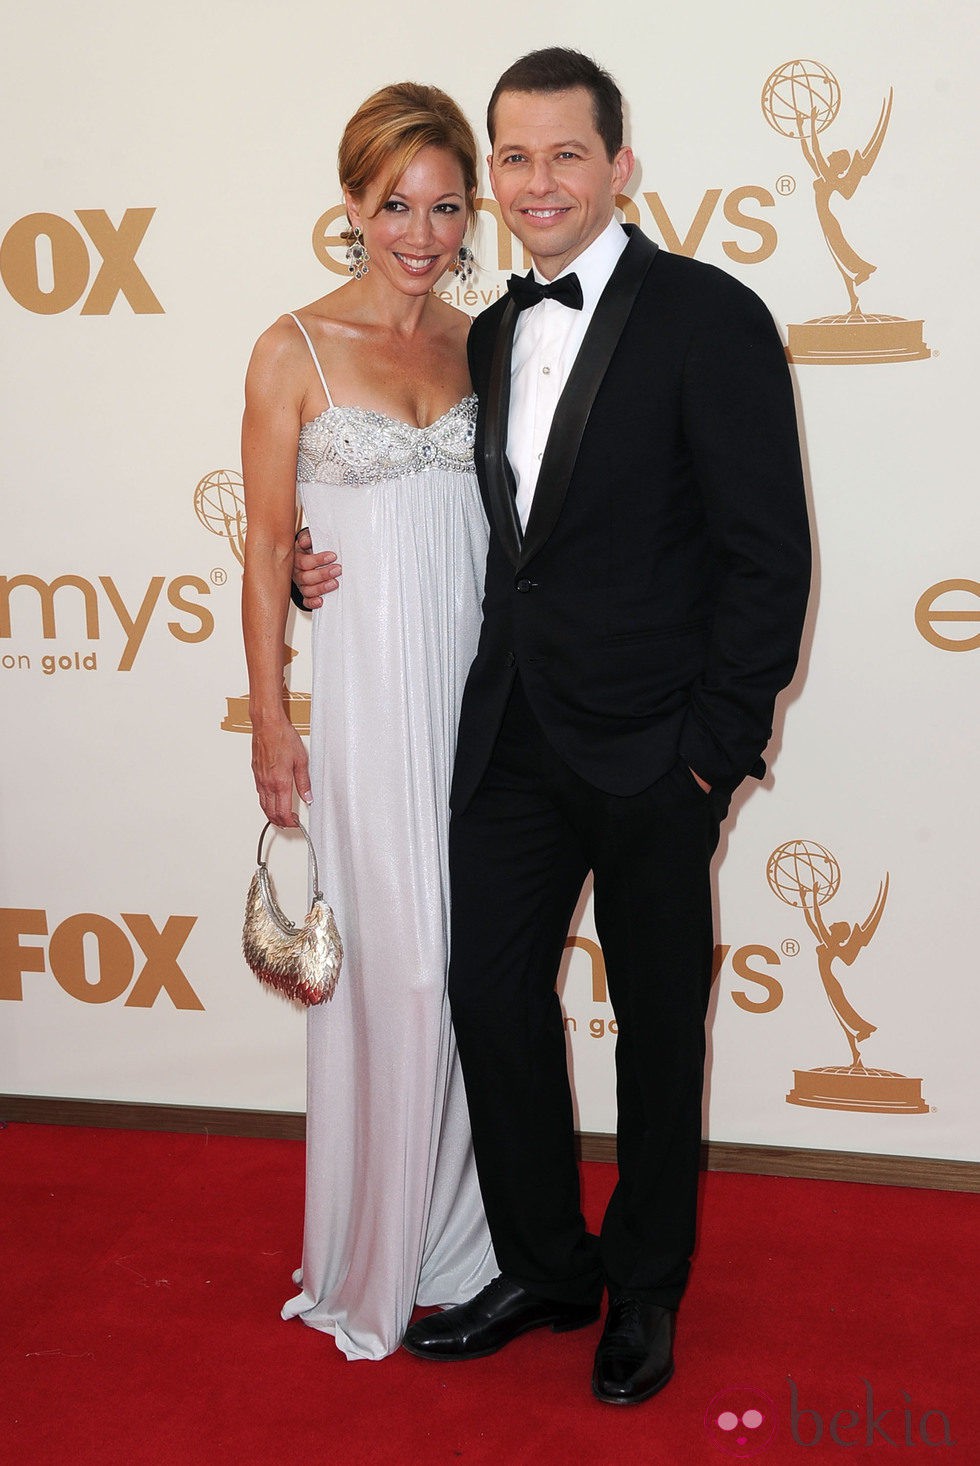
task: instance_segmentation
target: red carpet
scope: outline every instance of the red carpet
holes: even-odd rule
[[[700,1251],[677,1331],[677,1376],[663,1394],[639,1407],[613,1408],[592,1400],[588,1382],[599,1326],[569,1335],[533,1332],[490,1359],[451,1367],[424,1363],[400,1352],[382,1364],[347,1363],[327,1337],[277,1317],[299,1257],[303,1176],[301,1144],[10,1124],[0,1131],[4,1207],[0,1227],[0,1463],[4,1466],[188,1466],[410,1463],[673,1466],[754,1459],[762,1466],[804,1466],[808,1462],[979,1462],[976,1197],[960,1194],[711,1173],[704,1178]],[[612,1168],[592,1164],[583,1169],[587,1216],[594,1225],[612,1184]]]

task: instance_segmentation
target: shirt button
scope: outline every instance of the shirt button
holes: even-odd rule
[[[542,367],[542,374],[546,375],[550,375],[551,369],[548,365]]]
[[[533,588],[535,583],[528,579],[519,579],[516,583],[516,590],[520,593],[529,593]]]

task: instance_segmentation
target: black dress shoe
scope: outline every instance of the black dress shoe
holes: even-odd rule
[[[672,1349],[674,1314],[666,1308],[622,1294],[610,1300],[608,1317],[596,1352],[592,1386],[594,1395],[604,1402],[618,1404],[638,1403],[651,1397],[668,1383],[674,1372]]]
[[[522,1333],[548,1325],[556,1332],[570,1331],[590,1324],[599,1316],[598,1304],[580,1304],[554,1301],[533,1294],[501,1275],[469,1301],[430,1315],[410,1325],[403,1340],[404,1349],[419,1357],[441,1361],[482,1358],[494,1353]]]

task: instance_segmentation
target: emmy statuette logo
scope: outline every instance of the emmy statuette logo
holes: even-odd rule
[[[824,846],[809,840],[792,840],[772,851],[767,864],[767,878],[773,893],[790,906],[800,908],[817,944],[815,950],[819,975],[832,1010],[850,1048],[850,1064],[795,1071],[795,1085],[786,1098],[790,1104],[820,1108],[896,1114],[927,1113],[929,1108],[921,1097],[921,1080],[883,1069],[865,1067],[859,1047],[877,1031],[876,1026],[858,1013],[847,997],[834,968],[838,962],[849,968],[873,940],[885,909],[889,886],[887,872],[868,914],[862,922],[836,921],[828,923],[822,909],[836,896],[841,884],[840,865]]]
[[[789,356],[793,362],[815,364],[875,364],[926,359],[930,353],[922,338],[923,321],[863,312],[857,292],[878,268],[860,256],[848,240],[836,211],[838,200],[850,200],[874,166],[883,144],[891,115],[893,95],[890,88],[870,137],[864,148],[825,150],[820,138],[838,117],[842,93],[838,80],[826,66],[814,60],[792,60],[777,68],[766,80],[761,97],[762,114],[777,134],[798,141],[804,160],[812,172],[816,213],[823,236],[848,295],[848,311],[789,326]]]
[[[243,483],[240,473],[228,470],[216,470],[205,475],[197,485],[194,497],[195,511],[200,522],[209,532],[227,540],[238,563],[244,568],[244,550],[247,525],[243,497]],[[286,685],[285,668],[297,655],[296,650],[285,644],[284,649],[283,703],[289,719],[300,734],[310,734],[311,694],[290,691]],[[227,712],[220,726],[225,731],[251,733],[247,695],[226,698]]]

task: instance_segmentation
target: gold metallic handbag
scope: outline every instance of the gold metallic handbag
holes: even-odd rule
[[[325,901],[320,887],[316,853],[307,831],[300,825],[312,860],[314,893],[311,907],[301,926],[294,926],[280,909],[267,867],[262,857],[263,843],[272,821],[263,827],[258,846],[257,868],[251,880],[247,896],[242,941],[245,960],[257,978],[291,1000],[309,1006],[328,1000],[334,993],[343,958],[343,947],[331,907]]]

